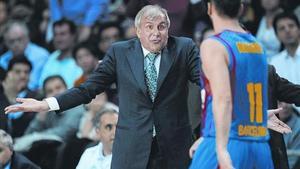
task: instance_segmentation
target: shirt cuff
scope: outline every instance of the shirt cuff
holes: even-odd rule
[[[49,111],[55,111],[60,109],[59,105],[56,98],[54,97],[48,97],[50,98],[46,98],[45,100],[47,103],[50,109]]]

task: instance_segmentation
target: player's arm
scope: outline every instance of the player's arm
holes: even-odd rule
[[[228,56],[227,52],[225,48],[222,44],[215,40],[211,39],[207,39],[202,43],[200,52],[201,52],[200,56],[202,61],[203,66],[203,70],[207,78],[208,78],[212,93],[213,99],[213,113],[215,122],[216,132],[216,149],[220,165],[223,163],[224,168],[230,168],[231,162],[227,149],[227,146],[230,129],[231,124],[232,112],[232,98],[231,93],[230,80],[228,66]]]

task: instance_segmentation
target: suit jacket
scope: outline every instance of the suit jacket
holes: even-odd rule
[[[15,153],[14,151],[14,153],[11,160],[11,169],[40,169],[40,167],[39,167],[24,156],[18,153]]]
[[[300,106],[300,85],[296,85],[283,78],[282,78],[277,74],[275,69],[274,66],[269,65],[268,69],[269,83],[268,95],[269,99],[268,104],[269,109],[276,109],[277,107],[277,101],[280,101],[288,103],[293,103],[298,106]],[[270,130],[270,139],[269,143],[271,148],[273,161],[276,169],[287,169],[289,168],[288,163],[285,144],[284,143],[283,135],[279,133],[272,130]]]
[[[156,130],[156,136],[163,155],[169,169],[183,169],[188,167],[189,163],[188,150],[192,142],[192,136],[187,107],[188,81],[189,80],[195,83],[199,83],[200,66],[199,51],[191,39],[185,38],[169,37],[167,45],[161,52],[161,60],[158,79],[157,95],[153,104],[147,92],[147,88],[144,75],[144,57],[139,39],[134,39],[127,41],[114,44],[108,51],[103,61],[85,83],[78,87],[70,89],[67,92],[56,97],[60,107],[60,112],[80,104],[90,102],[96,95],[104,91],[111,83],[116,82],[119,96],[119,107],[120,111],[114,143],[112,162],[112,169],[145,169],[147,165],[150,153],[152,140],[152,129],[154,123]]]

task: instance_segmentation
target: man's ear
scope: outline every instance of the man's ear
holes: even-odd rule
[[[238,17],[241,17],[244,12],[245,8],[243,4],[241,4],[239,10]]]
[[[136,34],[139,39],[140,37],[140,29],[136,27],[135,28]]]
[[[207,14],[210,16],[212,13],[212,6],[211,2],[208,2],[207,5]]]

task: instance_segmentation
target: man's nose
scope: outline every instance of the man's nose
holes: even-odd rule
[[[160,33],[157,27],[156,26],[153,30],[153,34],[155,35],[159,35]]]

